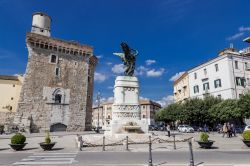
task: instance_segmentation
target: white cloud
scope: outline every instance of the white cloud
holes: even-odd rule
[[[146,65],[148,65],[148,66],[157,62],[154,60],[149,59],[145,61]]]
[[[234,40],[244,35],[244,32],[241,32],[237,33],[234,35],[227,38],[228,41]]]
[[[137,76],[138,75],[142,76],[142,75],[146,74],[146,73],[149,69],[143,66],[139,66],[135,71],[135,75]]]
[[[99,59],[103,58],[103,56],[101,55],[97,55],[99,56],[95,56]]]
[[[111,86],[108,86],[107,89],[113,89],[115,87]]]
[[[124,65],[122,64],[117,64],[113,66],[112,69],[113,73],[118,74],[120,74],[124,72]]]
[[[162,107],[166,107],[168,105],[173,103],[174,101],[174,99],[172,95],[168,95],[168,96],[162,98],[161,100],[155,102],[159,103]]]
[[[183,71],[178,73],[177,73],[168,80],[170,81],[175,81],[181,77],[185,72]]]
[[[139,99],[142,100],[148,100],[150,99],[140,96]]]
[[[103,97],[103,99],[102,97],[100,101],[101,103],[108,102],[113,102],[114,101],[114,97],[106,97],[108,98]]]
[[[240,26],[238,30],[241,32],[248,31],[250,31],[250,27],[246,27],[242,26],[241,27]]]
[[[148,70],[146,74],[147,76],[148,77],[158,77],[162,76],[165,70],[166,69],[162,68],[158,70],[154,69]]]
[[[111,62],[107,62],[106,64],[110,66],[110,65],[114,64]]]
[[[106,80],[107,78],[105,75],[97,72],[95,72],[94,75],[94,80],[98,82],[102,82]]]

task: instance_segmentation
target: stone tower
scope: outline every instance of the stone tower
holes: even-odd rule
[[[93,54],[93,47],[86,45],[82,45],[77,42],[70,41],[66,41],[59,39],[51,38],[51,29],[50,31],[51,17],[41,12],[33,14],[32,28],[31,33],[27,33],[26,38],[26,43],[28,51],[28,62],[18,105],[17,113],[14,120],[14,123],[32,132],[37,132],[46,130],[55,131],[81,131],[90,129],[92,116],[91,111],[92,105],[93,85],[95,65],[97,64],[97,59]]]

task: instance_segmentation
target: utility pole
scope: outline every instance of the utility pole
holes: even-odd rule
[[[97,99],[96,99],[98,106],[98,119],[96,132],[99,133],[100,132],[99,129],[99,112],[100,104],[101,94],[98,90],[97,97]]]

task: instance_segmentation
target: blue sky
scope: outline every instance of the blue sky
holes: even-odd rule
[[[240,49],[249,46],[241,40],[250,35],[250,2],[247,0],[195,0],[104,0],[44,0],[40,1],[34,0],[0,0],[0,18],[1,22],[0,31],[0,75],[6,75],[21,74],[25,72],[27,60],[27,50],[25,44],[25,33],[31,30],[32,13],[39,11],[49,14],[52,18],[52,37],[60,38],[68,40],[76,40],[84,44],[88,44],[94,46],[94,52],[99,58],[99,63],[96,70],[95,93],[99,90],[106,99],[113,96],[113,92],[112,88],[116,75],[120,75],[121,69],[121,63],[120,59],[112,54],[114,52],[120,52],[120,43],[123,41],[127,42],[131,47],[139,51],[139,55],[137,61],[137,75],[140,81],[141,89],[140,96],[162,102],[167,102],[173,93],[173,83],[171,79],[174,75],[187,70],[207,60],[217,56],[218,51],[226,47],[232,42],[235,47]]]

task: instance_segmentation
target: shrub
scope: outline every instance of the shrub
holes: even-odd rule
[[[26,140],[26,137],[20,133],[15,134],[14,136],[12,136],[11,140],[11,144],[24,144]]]
[[[46,131],[45,143],[48,144],[52,143],[51,142],[50,136],[48,131]]]
[[[244,140],[250,140],[250,131],[244,131],[242,135]]]
[[[200,141],[204,142],[208,142],[209,135],[206,133],[202,132],[200,136]]]

